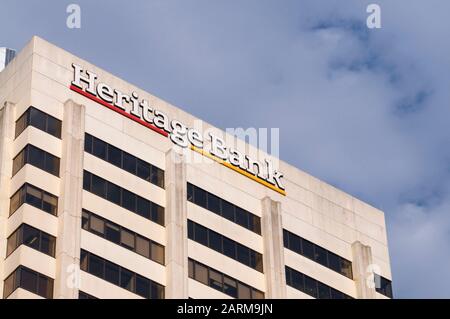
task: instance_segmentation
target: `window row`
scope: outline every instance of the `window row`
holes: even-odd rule
[[[264,299],[264,293],[250,286],[224,274],[210,267],[191,259],[188,260],[189,277],[206,285],[224,293],[234,298],[245,299]]]
[[[21,206],[25,203],[44,211],[48,213],[56,216],[57,214],[58,198],[52,194],[48,193],[41,189],[26,183],[11,197],[10,202],[10,216]]]
[[[393,298],[392,283],[391,281],[377,274],[375,274],[375,279],[374,277],[375,283],[376,291],[381,294],[385,295],[386,297]]]
[[[260,272],[263,272],[263,262],[261,254],[249,248],[218,233],[188,219],[188,238],[208,247],[235,260]]]
[[[59,176],[60,168],[60,159],[57,157],[49,153],[30,144],[27,144],[16,156],[13,161],[13,168],[12,175],[14,176],[21,168],[27,164],[29,164],[45,171],[56,176]]]
[[[207,209],[216,214],[258,234],[261,234],[261,222],[259,217],[227,201],[192,184],[188,183],[187,186],[187,200],[206,209]]]
[[[79,294],[78,299],[92,299],[90,300],[99,299],[95,297],[82,291],[79,291]]]
[[[139,254],[147,258],[164,265],[164,246],[144,237],[121,226],[83,209],[82,216],[82,228],[114,243]]]
[[[85,151],[120,168],[149,182],[162,188],[164,188],[164,171],[159,168],[140,159],[122,150],[99,139],[87,133],[85,135]]]
[[[24,289],[40,296],[49,299],[53,299],[53,282],[54,280],[48,277],[28,268],[23,266],[19,266],[18,268],[5,279],[4,286],[4,300],[17,289],[20,288]]]
[[[315,298],[320,299],[353,299],[353,298],[325,284],[299,272],[291,268],[286,266],[285,268],[286,276],[286,284],[298,290]]]
[[[61,132],[62,122],[58,119],[43,112],[32,106],[30,106],[22,115],[16,122],[15,131],[15,137],[17,138],[28,126],[32,126],[58,138],[61,138]]]
[[[315,244],[292,233],[284,229],[283,232],[284,247],[289,249],[320,264],[341,274],[351,279],[353,278],[352,271],[352,263],[349,261]]]
[[[33,227],[26,224],[22,224],[13,234],[11,234],[7,241],[7,257],[18,248],[22,244],[39,251],[50,256],[55,257],[56,238],[38,229]]]
[[[112,183],[87,171],[84,171],[83,182],[83,188],[88,191],[137,214],[145,218],[164,226],[164,208],[123,188]]]
[[[164,286],[161,285],[151,280],[111,262],[82,249],[81,251],[80,264],[81,270],[82,270],[118,286],[147,299],[164,299]]]

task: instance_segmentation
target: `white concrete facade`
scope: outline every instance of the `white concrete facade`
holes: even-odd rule
[[[4,281],[20,264],[54,280],[53,298],[77,298],[79,290],[98,298],[142,298],[134,293],[83,271],[79,273],[77,284],[68,285],[71,267],[80,263],[79,250],[86,250],[164,286],[166,298],[230,298],[230,296],[188,277],[187,258],[191,258],[264,293],[266,298],[312,298],[308,295],[286,284],[284,267],[287,266],[354,298],[386,298],[367,283],[373,269],[388,280],[392,280],[385,221],[383,212],[280,160],[278,167],[284,174],[286,197],[224,166],[212,161],[192,161],[193,151],[189,150],[182,156],[174,152],[174,145],[170,140],[127,118],[69,89],[73,76],[72,62],[98,74],[99,81],[123,92],[137,92],[157,109],[162,110],[170,117],[193,127],[200,121],[184,111],[37,37],[33,38],[0,75],[0,299],[3,295]],[[165,265],[159,264],[80,228],[82,208],[148,238],[165,247]],[[165,208],[165,227],[157,224],[84,190],[82,180],[84,169]],[[84,133],[88,133],[165,171],[165,189],[158,187],[109,163],[83,151]],[[218,252],[187,238],[187,218],[231,239],[263,255],[264,273],[254,270]],[[262,218],[262,236],[257,234],[188,201],[186,197],[186,181]],[[348,278],[314,261],[283,247],[283,228],[352,262],[354,278]],[[23,222],[56,237],[56,254],[53,258],[23,244],[7,257],[7,239]],[[26,182],[59,197],[58,216],[53,216],[28,204],[23,205],[9,217],[10,198]],[[12,177],[13,158],[28,144],[32,144],[61,159],[60,173],[59,177],[28,164]],[[14,136],[15,121],[31,106],[63,121],[62,139],[57,138],[29,125],[18,137]],[[18,287],[8,298],[43,298]],[[244,150],[248,155],[261,152],[246,144]],[[207,123],[202,123],[202,129],[223,132]]]

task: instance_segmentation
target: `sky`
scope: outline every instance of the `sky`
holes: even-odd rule
[[[21,49],[35,34],[220,128],[247,127],[279,128],[281,159],[385,211],[393,276],[394,297],[399,298],[450,298],[450,129],[450,1],[434,0],[367,1],[363,0],[221,0],[45,1],[0,0],[0,45]],[[68,29],[66,7],[73,2],[81,6],[81,29]],[[366,8],[372,2],[381,7],[381,29],[368,29]]]

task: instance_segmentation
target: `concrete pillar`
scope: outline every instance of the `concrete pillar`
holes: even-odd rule
[[[14,104],[7,102],[4,105],[0,105],[0,299],[3,298],[3,292],[4,280],[7,274],[4,273],[4,262],[6,255],[6,244],[7,240],[6,235],[7,227],[6,227],[9,214],[9,205],[10,185],[12,170],[13,149],[14,131],[14,121],[13,114]]]
[[[375,284],[374,286],[372,267],[372,256],[371,247],[364,245],[361,242],[357,241],[352,244],[353,261],[352,264],[353,277],[356,287],[357,294],[357,298],[362,299],[375,299],[376,297]]]
[[[281,206],[280,202],[273,201],[269,196],[262,199],[262,217],[261,221],[263,241],[264,245],[263,262],[264,271],[266,282],[266,292],[265,297],[269,299],[282,299],[286,298],[286,287],[285,268],[284,255],[283,236],[282,219]]]
[[[186,171],[185,156],[176,152],[172,147],[166,154],[165,185],[166,196],[165,221],[167,241],[165,249],[165,257],[167,276],[167,283],[165,291],[165,297],[169,299],[188,299],[188,264],[187,241],[187,190]]]
[[[72,100],[68,100],[64,106],[64,117],[62,125],[62,154],[60,171],[61,185],[58,207],[58,233],[56,245],[56,251],[57,271],[54,286],[54,298],[74,299],[78,299],[78,284],[79,274],[82,200],[83,170],[84,146],[85,122],[85,107],[81,105],[75,104]]]

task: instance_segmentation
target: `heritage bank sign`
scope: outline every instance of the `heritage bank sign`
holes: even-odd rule
[[[275,169],[271,161],[266,159],[262,162],[255,160],[231,147],[227,147],[223,139],[211,133],[205,138],[199,131],[193,128],[189,128],[178,120],[170,120],[166,114],[154,108],[144,99],[140,100],[137,93],[133,92],[129,95],[111,87],[105,83],[97,82],[98,76],[89,70],[85,70],[79,65],[73,63],[74,78],[70,85],[70,89],[162,135],[169,138],[175,144],[183,148],[188,148],[209,158],[285,196],[286,194],[282,181],[283,174]],[[204,149],[206,138],[210,141],[208,150]]]

